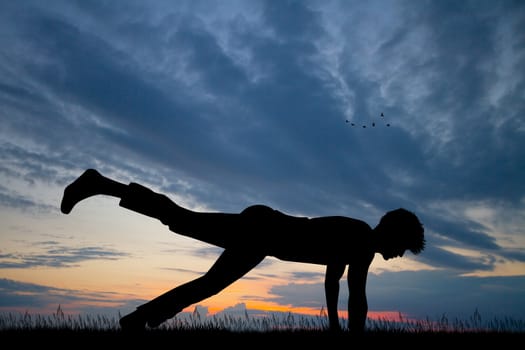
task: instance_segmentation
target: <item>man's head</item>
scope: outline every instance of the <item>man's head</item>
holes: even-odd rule
[[[407,248],[414,254],[418,254],[425,249],[425,245],[424,230],[423,226],[415,214],[403,208],[399,208],[388,212],[382,217],[379,223],[374,230],[378,235],[378,250],[383,256],[387,260],[394,257],[402,256]]]

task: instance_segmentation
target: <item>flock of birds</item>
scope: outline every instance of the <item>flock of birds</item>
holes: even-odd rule
[[[348,120],[346,120],[346,123],[351,123],[349,124],[353,127],[355,127],[357,124]],[[380,115],[381,118],[384,119],[384,114],[383,111]],[[372,127],[375,127],[377,123],[373,122],[371,124]],[[367,126],[368,125],[364,124],[363,123],[362,128],[366,128]],[[390,123],[388,123],[384,124],[388,127],[390,127]]]

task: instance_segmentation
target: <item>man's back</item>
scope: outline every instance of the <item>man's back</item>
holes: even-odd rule
[[[287,219],[279,233],[269,232],[273,245],[268,245],[268,254],[282,260],[326,265],[330,262],[338,262],[349,264],[357,261],[361,263],[369,264],[374,256],[372,244],[372,228],[364,221],[342,216],[326,216],[300,220],[294,217]]]

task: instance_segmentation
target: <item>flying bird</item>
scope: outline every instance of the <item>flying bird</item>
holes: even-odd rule
[[[344,121],[351,124],[350,125],[353,127],[357,125],[353,122],[351,122],[347,119]],[[371,127],[375,127],[376,126],[376,122],[374,120],[371,124]],[[361,124],[362,128],[367,128],[367,124]],[[387,127],[389,127],[392,125],[389,123],[383,124]],[[380,115],[383,119],[385,117],[383,112],[381,112]]]

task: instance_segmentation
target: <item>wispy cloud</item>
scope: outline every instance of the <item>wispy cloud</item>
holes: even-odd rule
[[[41,242],[34,244],[39,247],[39,252],[26,252],[22,253],[10,252],[0,254],[0,269],[27,268],[42,268],[46,267],[63,268],[78,266],[80,263],[92,260],[118,260],[131,254],[111,249],[97,246],[79,247],[72,247],[61,245],[56,242]]]

